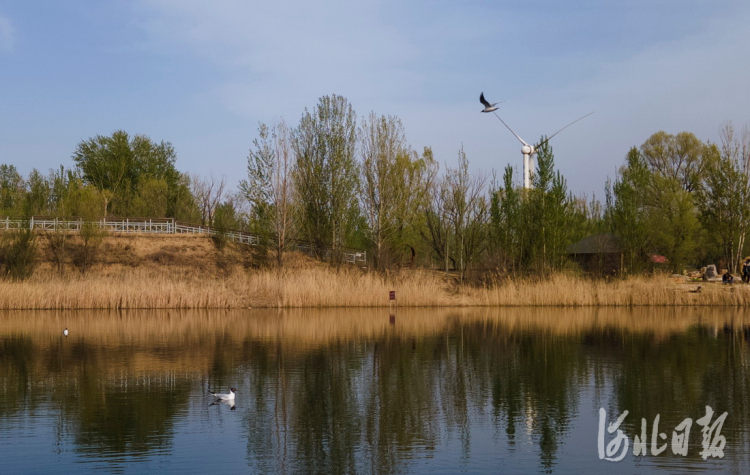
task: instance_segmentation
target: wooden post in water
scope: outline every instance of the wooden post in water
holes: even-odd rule
[[[389,322],[391,325],[395,325],[395,317],[396,319],[395,311],[397,304],[396,296],[396,292],[392,290],[393,291],[389,291]]]

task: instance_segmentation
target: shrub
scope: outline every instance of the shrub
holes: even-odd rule
[[[79,236],[80,241],[73,255],[73,263],[78,267],[82,274],[85,274],[95,262],[103,240],[106,235],[106,231],[100,228],[96,223],[89,222],[85,222],[81,224]]]
[[[24,280],[32,275],[37,263],[37,255],[36,235],[30,228],[28,221],[24,227],[23,223],[20,229],[8,232],[3,235],[0,247],[0,263],[2,263],[2,274],[7,278],[15,280]]]

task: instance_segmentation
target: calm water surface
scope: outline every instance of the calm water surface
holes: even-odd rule
[[[750,312],[721,309],[487,309],[483,310],[399,310],[394,319],[384,310],[49,312],[0,312],[0,473],[196,473],[200,472],[305,473],[738,473],[750,473],[750,326]],[[599,460],[599,408],[605,408],[607,425],[629,410],[620,427],[630,446],[620,462]],[[697,421],[706,414],[706,405],[715,411],[712,421],[726,411],[724,458],[701,459],[703,435]],[[686,457],[672,452],[673,431],[686,418],[691,418]],[[237,387],[236,405],[214,404],[208,389],[222,391]],[[647,456],[633,455],[634,435],[640,435],[642,418],[647,419]],[[658,414],[657,446],[668,445],[660,455],[651,454],[652,428]],[[605,448],[617,436],[603,431]]]

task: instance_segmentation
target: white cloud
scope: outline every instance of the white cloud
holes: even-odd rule
[[[13,50],[14,45],[15,33],[15,29],[11,23],[10,20],[4,17],[0,16],[0,51],[9,52]]]

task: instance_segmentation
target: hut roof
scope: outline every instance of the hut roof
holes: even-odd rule
[[[618,237],[610,233],[602,234],[589,236],[569,246],[565,251],[569,254],[593,254],[614,253],[618,253],[622,252],[623,248],[621,241]]]

